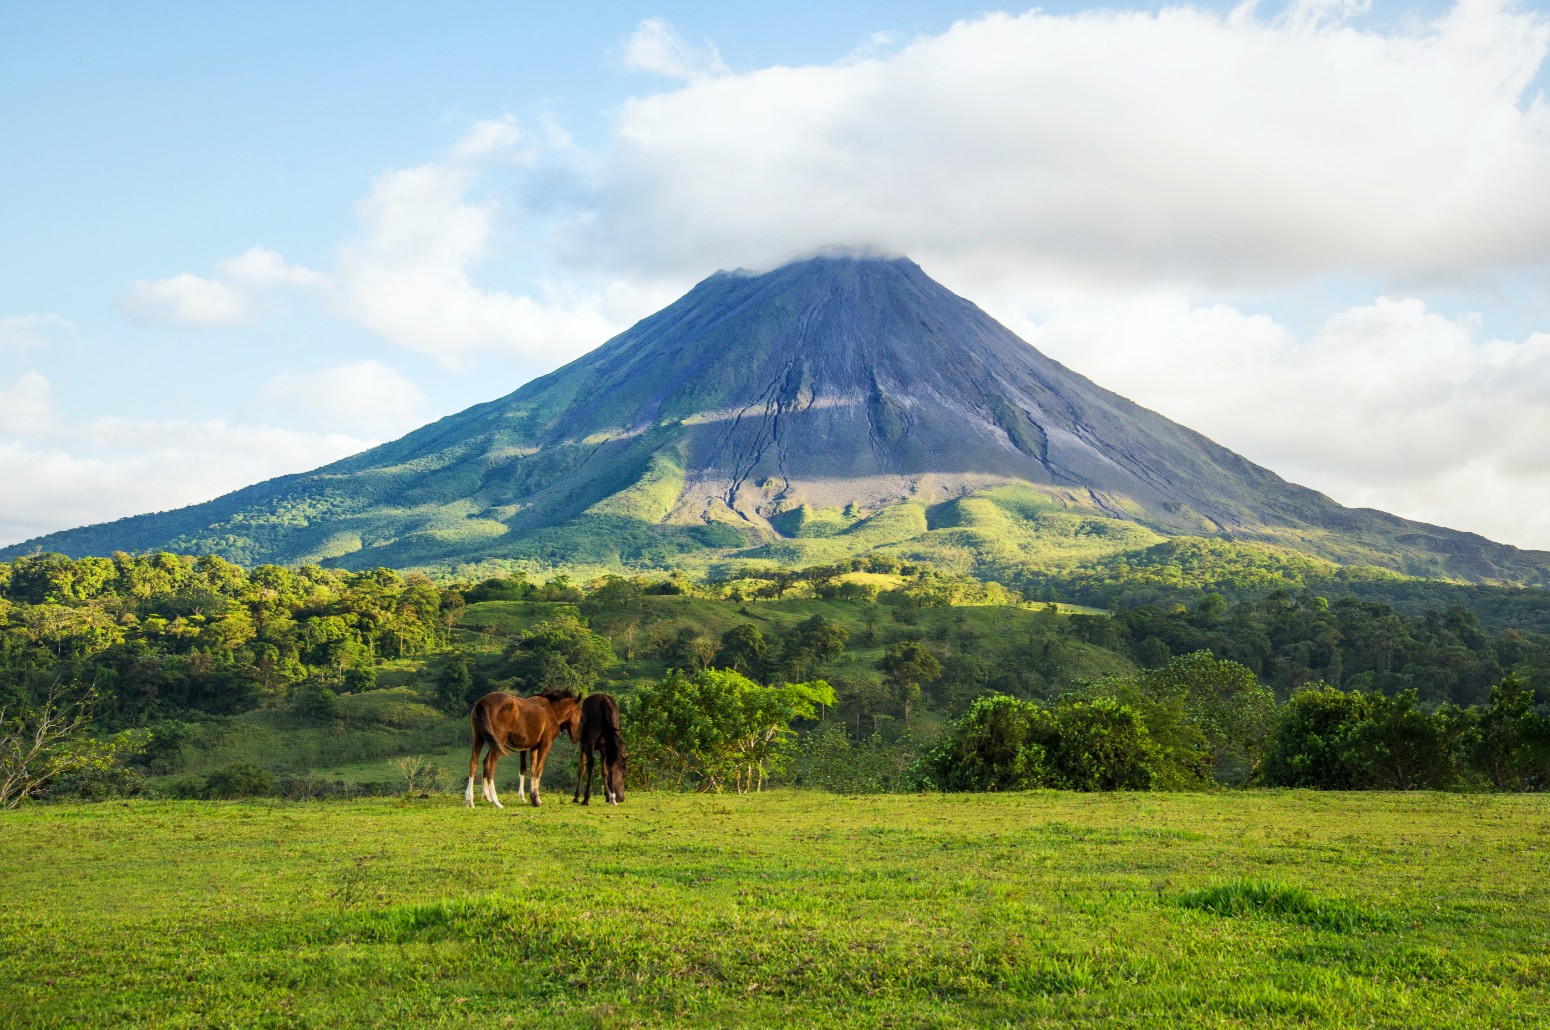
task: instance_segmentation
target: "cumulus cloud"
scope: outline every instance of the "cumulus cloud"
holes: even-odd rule
[[[1383,30],[1362,28],[1357,3],[1304,0],[1271,17],[1247,3],[1226,15],[1196,8],[985,15],[878,57],[848,57],[839,63],[697,77],[678,89],[622,104],[594,210],[576,221],[571,252],[608,254],[633,267],[769,266],[826,244],[876,244],[1031,286],[1073,280],[1131,287],[1162,282],[1206,289],[1264,288],[1348,269],[1408,283],[1470,282],[1505,268],[1543,265],[1550,218],[1550,104],[1531,89],[1550,42],[1550,17],[1490,0],[1466,2],[1432,19]]]
[[[490,256],[492,235],[501,210],[494,202],[477,199],[476,192],[494,167],[532,164],[533,153],[522,149],[523,136],[508,118],[477,125],[441,160],[387,172],[376,180],[372,192],[355,207],[362,233],[340,253],[339,274],[347,315],[382,338],[457,366],[477,352],[494,352],[557,364],[598,344],[622,327],[609,315],[610,297],[628,289],[620,283],[594,288],[542,283],[530,294],[483,288],[474,281],[474,269]]]
[[[9,350],[18,352],[49,347],[57,333],[76,330],[76,324],[55,314],[10,316],[0,318],[0,351]]]
[[[417,385],[392,368],[380,362],[368,360],[340,365],[309,374],[284,373],[269,381],[263,389],[264,397],[274,405],[299,411],[311,422],[333,429],[367,433],[374,436],[387,437],[413,429],[423,421],[424,394]]]
[[[1266,316],[1250,316],[1224,305],[1192,306],[1178,296],[1154,295],[1126,303],[1067,308],[1040,323],[1018,326],[1036,346],[1099,383],[1211,437],[1293,481],[1321,490],[1347,505],[1373,507],[1441,525],[1469,529],[1522,546],[1550,548],[1550,408],[1550,334],[1534,333],[1519,341],[1483,338],[1477,317],[1446,317],[1413,298],[1386,298],[1337,312],[1305,339]]]
[[[344,434],[310,434],[263,426],[241,426],[218,420],[199,422],[102,419],[80,428],[71,443],[48,446],[15,441],[0,443],[0,481],[7,483],[6,500],[0,507],[0,543],[10,544],[49,532],[205,501],[230,491],[278,475],[309,469],[362,450],[370,443]]]
[[[254,246],[240,255],[220,262],[218,267],[227,279],[256,287],[279,286],[305,288],[323,285],[326,280],[322,275],[304,267],[288,263],[280,254],[262,246]]]
[[[623,64],[629,69],[670,78],[690,81],[729,73],[714,45],[708,42],[690,43],[671,25],[659,18],[648,18],[640,23],[624,45]]]
[[[10,385],[0,389],[0,433],[27,436],[36,435],[48,430],[54,422],[54,411],[52,389],[48,379],[36,372],[27,372]]]
[[[279,253],[261,246],[254,246],[240,255],[219,262],[217,277],[204,277],[185,272],[165,279],[139,281],[132,286],[126,298],[126,306],[132,313],[155,320],[194,326],[216,326],[237,324],[247,319],[255,308],[255,294],[264,294],[285,288],[311,288],[326,285],[326,277],[303,267],[287,263]]]
[[[135,282],[129,293],[126,305],[136,314],[162,321],[202,326],[234,324],[241,321],[249,311],[250,299],[244,290],[224,281],[183,273],[168,278]]]

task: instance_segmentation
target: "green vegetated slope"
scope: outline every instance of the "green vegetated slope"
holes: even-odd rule
[[[1123,563],[1061,588],[1116,605],[1114,611],[1029,600],[1004,588],[883,556],[801,571],[766,571],[697,584],[685,577],[535,582],[519,578],[443,584],[396,573],[262,567],[251,572],[219,560],[160,555],[72,560],[49,555],[0,564],[0,704],[28,711],[62,685],[71,698],[91,687],[98,694],[93,733],[149,735],[126,779],[60,783],[62,795],[109,796],[145,789],[173,797],[257,793],[301,797],[359,789],[402,790],[396,760],[421,754],[442,771],[440,781],[420,780],[421,789],[449,789],[465,775],[469,704],[488,689],[528,693],[555,682],[629,697],[643,684],[660,682],[670,669],[735,668],[765,683],[827,680],[837,697],[804,732],[842,725],[863,751],[876,733],[889,753],[855,783],[900,790],[905,766],[976,699],[993,692],[1048,702],[1203,651],[1239,664],[1283,700],[1304,685],[1318,683],[1394,696],[1412,690],[1421,706],[1483,706],[1509,675],[1542,698],[1550,687],[1550,615],[1543,591],[1454,586],[1379,575],[1367,584],[1395,594],[1383,602],[1349,596],[1357,580],[1329,600],[1314,591],[1326,567],[1265,564],[1265,554],[1218,542],[1186,549],[1157,544],[1152,563]],[[586,665],[550,668],[527,634],[545,624],[595,649]],[[890,649],[919,645],[938,668],[913,686],[882,671]],[[1257,588],[1229,598],[1186,588],[1217,566]],[[574,755],[566,743],[550,783],[567,789]],[[241,791],[213,780],[239,766],[258,779]],[[799,764],[790,773],[796,783],[817,771]]]
[[[323,468],[258,484],[201,505],[58,533],[0,550],[0,559],[42,549],[78,555],[157,549],[216,554],[244,564],[314,562],[354,569],[383,566],[464,574],[470,568],[702,569],[724,561],[812,564],[881,550],[1001,579],[1047,572],[1197,537],[1264,545],[1311,560],[1477,583],[1550,585],[1550,556],[1369,510],[1345,508],[1105,389],[1049,359],[908,261],[824,257],[755,275],[718,272],[673,304],[570,364],[515,391]]]
[[[926,638],[948,664],[948,681],[932,691],[941,698],[916,713],[915,730],[928,733],[987,681],[989,663],[1018,664],[1021,677],[1046,694],[1076,682],[1129,672],[1134,664],[1122,655],[1064,634],[1059,613],[1084,611],[1078,607],[974,605],[905,611],[886,605],[865,605],[810,597],[752,601],[669,595],[641,597],[627,609],[593,611],[589,624],[611,642],[620,660],[601,672],[590,688],[628,697],[637,684],[660,679],[677,660],[673,645],[686,636],[709,648],[734,626],[753,625],[774,645],[815,615],[847,633],[845,652],[812,671],[833,681],[843,693],[838,718],[848,718],[870,734],[884,715],[891,724],[897,715],[891,700],[871,701],[877,712],[861,712],[859,697],[884,695],[877,665],[888,645],[902,639]],[[466,703],[456,701],[452,715],[435,709],[438,684],[451,664],[467,660],[474,670],[471,693],[511,686],[503,657],[522,634],[544,623],[578,616],[581,607],[569,601],[478,601],[462,608],[447,649],[421,658],[395,660],[380,667],[377,688],[342,694],[333,712],[315,717],[300,714],[285,699],[238,714],[198,723],[173,770],[152,779],[164,791],[236,763],[255,763],[283,776],[308,778],[325,787],[338,779],[350,784],[403,785],[393,761],[419,754],[443,772],[437,788],[460,783],[467,770],[469,735]],[[569,791],[577,754],[571,742],[560,740],[546,782]],[[1054,653],[1036,654],[1034,660],[1002,654],[1010,649],[1037,645],[1048,637],[1057,641]],[[516,769],[502,767],[502,783],[515,783]],[[971,651],[979,654],[974,665],[961,665]]]
[[[677,1025],[1324,1027],[1534,1027],[1550,1022],[1549,810],[1543,797],[1256,792],[1200,795],[1046,793],[853,799],[782,790],[748,798],[635,793],[619,808],[464,809],[457,799],[296,804],[150,803],[39,806],[0,817],[0,1020],[11,1026],[139,1025],[516,1026]]]

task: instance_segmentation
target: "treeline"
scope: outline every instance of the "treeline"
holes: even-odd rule
[[[1460,606],[1474,613],[1481,625],[1495,631],[1511,628],[1550,634],[1550,589],[1468,584],[1402,576],[1389,570],[1366,566],[1342,566],[1270,545],[1203,538],[1167,540],[1147,549],[1102,558],[1080,567],[1017,571],[1009,581],[1028,600],[1054,599],[1117,610],[1148,606],[1196,605],[1206,595],[1217,593],[1232,601],[1251,601],[1278,591],[1379,602],[1412,617]]]
[[[609,690],[626,699],[720,697],[760,719],[793,683],[804,687],[817,715],[794,714],[785,723],[662,744],[670,719],[640,708],[640,774],[660,783],[755,785],[770,779],[841,789],[1013,789],[1013,784],[1080,787],[1254,783],[1323,786],[1493,785],[1502,789],[1540,789],[1538,735],[1550,694],[1550,636],[1516,628],[1488,628],[1463,604],[1411,613],[1378,601],[1285,589],[1231,601],[1218,593],[1097,613],[1071,613],[1000,586],[880,554],[798,571],[745,571],[696,584],[682,575],[532,581],[520,576],[437,584],[420,575],[267,566],[246,570],[214,557],[119,554],[107,559],[38,555],[0,565],[0,709],[15,713],[71,690],[95,697],[93,732],[103,740],[131,727],[145,730],[137,763],[152,776],[183,772],[179,759],[216,738],[220,721],[249,711],[329,737],[332,755],[369,729],[379,737],[358,758],[386,755],[409,718],[436,734],[491,688],[529,694],[548,687]],[[1010,766],[953,734],[1002,725],[1024,727]],[[1326,751],[1290,750],[1292,712],[1311,712],[1309,697],[1324,698],[1315,734]],[[1397,734],[1424,726],[1424,749],[1440,773],[1411,758],[1388,766],[1373,755],[1403,753]],[[1520,706],[1512,760],[1486,757],[1487,742],[1502,739],[1503,706]],[[1201,708],[1202,698],[1230,696],[1239,710]],[[375,689],[386,666],[403,698]],[[950,747],[981,757],[952,765]],[[1204,680],[1202,653],[1218,664]],[[273,772],[300,781],[304,768]],[[1132,764],[1105,765],[1111,751]]]
[[[106,728],[137,726],[193,714],[228,715],[306,692],[357,692],[375,685],[380,660],[419,656],[445,646],[463,598],[418,575],[403,576],[386,568],[360,573],[266,565],[249,571],[216,557],[195,558],[162,553],[135,556],[119,553],[110,558],[69,559],[48,553],[0,564],[0,705],[34,703],[64,683],[99,695],[98,718]]]
[[[1511,674],[1491,688],[1487,704],[1421,706],[1415,692],[1344,691],[1326,684],[1308,684],[1279,705],[1247,668],[1201,651],[1135,677],[1096,683],[1046,704],[999,695],[979,698],[911,768],[902,785],[957,791],[1017,790],[1044,787],[1085,790],[1201,787],[1219,783],[1326,789],[1544,790],[1550,787],[1550,717],[1536,708],[1533,691]]]

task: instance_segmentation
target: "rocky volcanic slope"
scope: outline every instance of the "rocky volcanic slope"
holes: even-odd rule
[[[707,555],[803,560],[923,539],[958,528],[1000,545],[998,563],[1016,562],[1018,546],[1039,550],[1041,530],[1109,536],[1117,550],[1183,534],[1264,541],[1331,560],[1481,581],[1545,583],[1550,557],[1368,510],[1346,509],[1100,387],[1046,357],[905,259],[815,258],[759,275],[722,272],[593,352],[499,400],[469,408],[392,442],[309,473],[275,479],[193,507],[59,533],[0,551],[0,558],[41,548],[76,555],[151,548],[217,553],[245,563],[317,561],[348,566],[450,566],[491,558],[664,566]],[[1049,522],[1052,516],[1078,518],[1089,530]],[[822,547],[782,546],[803,539],[826,541]]]

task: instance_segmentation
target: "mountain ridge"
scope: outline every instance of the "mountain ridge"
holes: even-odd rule
[[[988,533],[992,517],[942,509],[985,498],[1011,521],[1005,532],[1038,541],[1039,519],[1087,519],[1091,532],[1123,534],[1126,524],[1155,534],[1259,541],[1347,564],[1371,564],[1408,574],[1543,585],[1550,581],[1550,553],[1525,551],[1470,534],[1340,505],[1110,391],[1047,357],[904,258],[822,256],[761,273],[717,272],[672,304],[574,361],[521,387],[323,468],[266,481],[195,506],[56,533],[0,550],[0,558],[40,548],[74,554],[158,548],[215,553],[246,563],[315,561],[350,566],[448,567],[488,559],[656,567],[708,556],[778,560],[804,539],[838,540],[893,509],[922,533]]]

